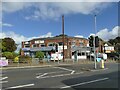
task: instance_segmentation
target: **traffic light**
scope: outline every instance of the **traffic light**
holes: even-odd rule
[[[89,46],[92,47],[94,46],[93,41],[94,41],[94,37],[92,36],[90,36],[89,39]]]
[[[95,47],[99,47],[99,37],[97,35],[95,38]]]

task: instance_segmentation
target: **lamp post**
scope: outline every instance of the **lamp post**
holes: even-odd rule
[[[96,31],[97,33],[96,28],[96,15],[94,15],[94,20],[95,26],[94,27],[95,31],[94,42],[93,41],[94,45],[93,43],[94,49],[94,62],[95,70],[97,68],[96,61],[96,52],[95,41]]]
[[[62,15],[62,29],[63,41],[63,63],[65,60],[65,56],[64,53],[65,55],[64,50],[64,15]]]

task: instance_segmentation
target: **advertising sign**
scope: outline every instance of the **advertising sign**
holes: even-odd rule
[[[7,66],[8,64],[8,60],[0,60],[0,66]]]

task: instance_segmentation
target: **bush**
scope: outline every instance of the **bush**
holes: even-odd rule
[[[19,56],[19,54],[15,52],[12,52],[14,58]]]
[[[14,59],[14,56],[12,52],[3,52],[2,56],[7,58],[8,59]]]
[[[30,56],[26,56],[23,55],[19,56],[19,62],[23,63],[23,62],[27,63],[31,61],[31,57]]]
[[[40,51],[36,52],[36,53],[35,57],[38,58],[39,58],[39,60],[43,59],[44,57],[44,53]]]

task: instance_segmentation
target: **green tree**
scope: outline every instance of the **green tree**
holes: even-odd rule
[[[5,38],[3,39],[2,40],[2,52],[14,52],[17,48],[15,41],[11,38]]]
[[[120,52],[120,37],[116,37],[115,39],[109,39],[111,40],[107,41],[115,47],[115,51],[118,52]]]
[[[40,51],[37,51],[35,57],[41,59],[45,58],[44,57],[44,53]]]
[[[120,43],[117,43],[115,46],[115,50],[116,52],[120,52]]]

